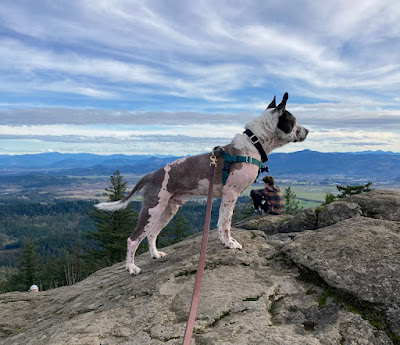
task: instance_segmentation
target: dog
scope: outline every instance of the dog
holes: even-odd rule
[[[142,189],[142,207],[136,228],[127,240],[127,252],[126,269],[132,275],[138,275],[142,270],[134,264],[135,252],[143,239],[147,237],[151,256],[156,259],[163,257],[167,254],[158,250],[156,246],[156,240],[159,233],[170,221],[189,196],[207,195],[209,184],[210,153],[206,153],[179,159],[152,173],[147,174],[139,181],[128,195],[119,201],[96,204],[97,209],[113,211],[125,208],[134,194]],[[305,140],[309,131],[304,127],[297,124],[296,118],[285,108],[289,93],[285,93],[281,103],[276,107],[276,96],[261,115],[245,125],[246,131],[242,134],[237,134],[230,143],[222,148],[231,156],[245,156],[265,161],[267,156],[272,150],[291,142],[299,142]],[[224,159],[220,157],[216,168],[213,193],[213,197],[222,198],[219,214],[218,224],[219,238],[224,246],[231,249],[242,249],[241,245],[230,235],[231,220],[236,201],[240,194],[255,181],[259,173],[259,166],[245,162],[236,163],[232,164],[225,185],[222,181],[222,171],[224,164]]]

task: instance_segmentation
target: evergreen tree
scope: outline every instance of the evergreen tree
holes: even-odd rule
[[[338,195],[338,198],[343,198],[347,196],[358,194],[371,191],[372,189],[368,188],[372,185],[372,182],[368,182],[367,184],[363,185],[356,185],[342,186],[338,185],[336,186],[339,192],[341,192],[342,193]]]
[[[335,201],[336,200],[336,196],[331,193],[328,192],[327,194],[326,192],[325,199],[324,203],[320,204],[323,206],[327,205]]]
[[[181,241],[189,235],[190,228],[189,230],[189,228],[187,219],[180,213],[178,213],[174,218],[172,225],[174,229],[175,237],[175,241],[176,243]]]
[[[69,250],[69,255],[67,259],[66,265],[64,266],[64,270],[66,273],[66,277],[67,285],[71,285],[84,279],[87,275],[87,271],[85,261],[85,255],[84,248],[83,244],[81,240],[79,240],[74,248]]]
[[[185,216],[179,211],[172,220],[170,224],[162,231],[159,237],[159,243],[160,247],[164,247],[181,241],[185,238],[190,234],[190,228],[187,220]]]
[[[132,232],[136,225],[138,219],[138,215],[137,211],[133,209],[132,205],[128,205],[127,209],[118,210],[114,212],[110,212],[99,210],[95,207],[87,213],[94,220],[97,231],[93,231],[89,232],[88,237],[95,240],[100,248],[91,250],[88,258],[94,270],[111,265],[124,260],[126,256],[126,241],[128,237]],[[125,196],[127,183],[123,179],[118,170],[110,178],[109,188],[106,188],[104,195],[108,196],[108,200],[111,202],[120,200]]]
[[[23,244],[23,250],[21,259],[18,266],[18,273],[14,275],[11,279],[11,290],[27,291],[32,284],[41,285],[39,281],[38,282],[40,271],[40,261],[35,251],[35,247],[30,239],[24,239]]]
[[[284,213],[291,214],[293,215],[298,213],[301,211],[302,207],[300,207],[299,202],[296,198],[298,198],[297,197],[294,191],[292,191],[290,186],[288,186],[284,191],[283,195],[285,203],[284,206]]]
[[[254,215],[254,209],[252,199],[249,197],[242,197],[237,200],[233,214],[232,220],[232,224],[235,224],[240,222],[247,218],[248,218]]]
[[[43,285],[43,290],[51,289],[66,285],[63,267],[64,267],[64,258],[59,258],[52,255],[46,262],[41,273],[41,282]]]

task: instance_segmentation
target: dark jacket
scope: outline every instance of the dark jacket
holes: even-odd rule
[[[270,208],[270,212],[274,214],[279,214],[282,212],[284,205],[284,199],[282,194],[279,188],[280,187],[267,185],[265,189],[254,190],[253,193],[262,196],[267,202]]]

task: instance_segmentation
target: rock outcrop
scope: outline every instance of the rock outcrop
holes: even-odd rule
[[[296,219],[277,221],[272,228],[261,222],[269,222],[271,216],[261,217],[255,227],[267,231],[233,229],[233,236],[243,244],[243,251],[227,250],[221,245],[216,231],[211,232],[208,246],[206,267],[192,344],[270,344],[283,345],[400,344],[400,218],[398,213],[400,194],[389,192],[373,192],[339,201],[353,205],[338,205],[324,209],[346,209],[350,215],[326,217],[328,226],[316,229],[324,223],[318,221],[325,210],[314,211],[315,229],[301,232],[279,233],[279,229]],[[136,344],[144,345],[181,344],[191,300],[201,241],[201,233],[165,249],[169,255],[159,260],[150,259],[148,252],[139,256],[136,261],[143,270],[139,276],[131,277],[125,271],[122,263],[99,271],[77,285],[36,293],[9,293],[0,295],[0,344],[42,345],[81,344],[89,345]],[[376,198],[387,201],[389,210],[381,209]]]
[[[364,216],[379,219],[384,219],[394,221],[400,221],[400,192],[381,190],[374,190],[367,193],[358,194],[344,198],[343,201],[359,204]]]
[[[298,232],[302,232],[306,230],[314,230],[318,228],[318,217],[317,208],[310,208],[302,211],[298,214],[294,216],[291,220],[281,225],[277,232],[285,233]]]
[[[336,201],[323,207],[318,217],[317,228],[321,228],[329,226],[337,223],[343,220],[353,218],[360,217],[362,212],[361,211],[361,207],[356,203],[349,202],[343,201]]]
[[[282,233],[297,232],[302,232],[306,230],[314,230],[334,224],[346,219],[362,216],[370,218],[381,219],[392,221],[400,221],[400,193],[393,191],[374,190],[370,192],[359,194],[340,199],[325,206],[305,209],[293,217],[290,221],[281,223],[276,227],[277,231]]]
[[[382,313],[381,317],[387,321],[392,331],[400,336],[400,225],[395,222],[365,218],[363,217],[344,220],[333,225],[313,232],[309,231],[297,237],[290,243],[284,246],[281,250],[298,266],[303,267],[317,275],[329,286],[334,288],[355,300],[355,304],[366,305],[374,312]]]
[[[293,216],[288,214],[282,214],[280,215],[259,215],[247,218],[247,219],[236,224],[235,223],[235,227],[242,229],[249,230],[260,230],[268,234],[275,234],[281,230],[285,225],[293,219]]]

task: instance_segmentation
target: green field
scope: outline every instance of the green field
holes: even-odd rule
[[[0,178],[0,197],[7,199],[18,199],[42,202],[48,202],[51,200],[95,200],[106,201],[108,197],[104,196],[104,188],[108,188],[110,176],[63,176],[29,175],[23,175]],[[303,208],[319,206],[325,199],[327,193],[337,194],[337,190],[335,185],[315,185],[310,178],[307,183],[301,183],[293,181],[290,186],[295,193]],[[123,177],[127,183],[127,191],[129,192],[142,176],[137,174],[127,174]],[[264,187],[260,177],[258,182],[249,187],[243,192],[241,196],[249,196],[252,189],[260,189]],[[382,183],[371,186],[375,189],[387,189],[400,191],[400,185],[393,186]],[[282,192],[290,185],[288,183],[277,183]],[[141,197],[140,193],[134,196],[133,201],[139,201]]]
[[[302,208],[308,208],[318,206],[325,201],[325,197],[327,193],[336,194],[337,191],[335,186],[303,185],[305,184],[290,184],[291,190],[295,192],[298,199]],[[249,196],[252,189],[262,189],[264,185],[257,183],[259,184],[254,184],[246,189],[241,196]],[[278,185],[283,193],[285,189],[290,185],[286,184],[280,184]]]
[[[320,205],[325,201],[325,197],[327,193],[331,193],[337,196],[338,192],[336,185],[317,185],[295,184],[278,184],[279,188],[280,187],[282,194],[289,185],[291,187],[292,191],[294,191],[300,203],[300,207],[306,208],[315,207]],[[372,189],[379,189],[392,190],[400,192],[400,186],[382,185],[376,186],[372,185]],[[243,192],[241,196],[249,196],[252,189],[259,189],[263,188],[263,184],[257,183],[249,187]]]

